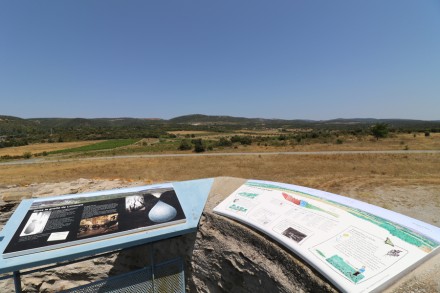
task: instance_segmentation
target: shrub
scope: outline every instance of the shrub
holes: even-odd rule
[[[389,131],[388,124],[384,123],[380,123],[373,125],[371,128],[371,132],[374,137],[378,140],[380,139],[378,138],[384,138],[388,136]]]
[[[319,137],[319,133],[313,132],[311,134],[311,138],[318,138]]]
[[[32,153],[30,152],[27,152],[23,153],[23,158],[28,159],[30,159],[32,157]]]
[[[240,136],[236,135],[232,137],[231,138],[231,142],[233,143],[237,142],[243,145],[251,145],[252,143],[252,137],[248,136]]]
[[[205,150],[205,145],[204,147],[203,143],[201,139],[196,139],[192,141],[194,145],[194,151],[197,153],[204,152]]]
[[[228,139],[224,137],[221,137],[217,144],[219,146],[223,147],[227,147],[232,146],[232,142]]]
[[[188,140],[184,139],[185,140],[182,140],[178,148],[178,149],[182,151],[186,150],[190,150],[192,149],[192,145],[191,144]]]

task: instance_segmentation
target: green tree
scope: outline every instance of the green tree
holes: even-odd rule
[[[250,136],[240,136],[236,135],[232,137],[231,138],[231,142],[234,143],[238,142],[239,143],[243,145],[251,145],[252,143],[252,137]]]
[[[217,145],[223,147],[227,147],[232,146],[232,142],[228,139],[224,137],[221,137],[218,142]]]
[[[32,157],[32,153],[30,152],[27,152],[23,153],[23,158],[28,159],[30,159]]]
[[[388,124],[384,123],[377,123],[371,127],[371,133],[378,141],[379,139],[380,138],[384,138],[388,136],[389,131]]]
[[[202,139],[194,139],[195,140],[192,140],[193,145],[194,143],[194,151],[198,153],[203,152],[205,151],[205,147],[202,141]]]
[[[191,144],[188,140],[184,139],[183,139],[180,144],[178,149],[183,151],[184,150],[190,150],[192,149],[192,145]]]

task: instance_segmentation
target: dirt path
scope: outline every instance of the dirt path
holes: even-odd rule
[[[226,156],[255,156],[278,155],[321,155],[325,156],[332,155],[342,155],[365,154],[440,154],[440,150],[381,150],[377,151],[322,151],[300,152],[245,152],[223,153],[207,153],[163,154],[137,155],[127,155],[99,157],[75,158],[62,159],[64,157],[50,158],[37,158],[24,160],[4,162],[0,163],[0,166],[15,165],[41,164],[42,163],[66,162],[77,161],[100,160],[111,160],[137,158],[156,158],[179,157],[198,157],[205,156],[203,157]]]

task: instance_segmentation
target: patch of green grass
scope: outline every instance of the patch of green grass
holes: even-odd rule
[[[178,148],[180,144],[180,140],[164,140],[157,143],[147,146],[142,146],[126,149],[117,150],[116,153],[118,155],[128,154],[141,153],[151,153],[172,152],[178,152]]]
[[[63,154],[67,153],[86,152],[91,151],[108,150],[130,145],[135,143],[140,140],[138,139],[122,139],[118,140],[109,140],[93,144],[75,148],[72,148],[60,150],[49,152],[49,154]]]
[[[98,157],[126,155],[130,155],[150,153],[152,154],[159,153],[169,153],[178,152],[177,149],[179,145],[179,140],[166,140],[150,145],[146,146],[138,145],[134,145],[129,148],[104,149],[98,152],[71,152],[68,157]]]

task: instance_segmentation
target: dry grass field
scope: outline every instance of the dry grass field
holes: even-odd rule
[[[48,152],[53,151],[71,148],[75,148],[96,143],[99,141],[80,141],[78,142],[73,142],[51,143],[42,143],[34,144],[23,146],[16,147],[0,148],[0,156],[20,156],[27,152],[29,152],[33,154],[36,153]]]
[[[440,226],[440,154],[341,154],[339,155],[269,155],[241,156],[212,156],[144,158],[125,158],[63,161],[24,165],[3,165],[0,169],[0,188],[12,185],[28,185],[33,183],[70,181],[81,178],[96,179],[119,179],[141,181],[148,183],[188,180],[207,177],[228,176],[276,181],[306,186],[360,199],[364,201],[410,215]]]
[[[371,136],[358,137],[354,136],[340,136],[342,143],[337,143],[331,139],[321,141],[300,143],[292,143],[292,141],[279,141],[278,145],[272,145],[264,143],[254,143],[251,145],[243,145],[237,144],[233,147],[216,147],[211,152],[293,152],[326,151],[360,151],[395,150],[440,150],[440,133],[431,133],[429,137],[425,137],[423,133],[416,134],[395,134],[385,139],[376,140]],[[130,154],[155,153],[190,153],[193,151],[177,151],[178,143],[170,144],[173,140],[164,140],[163,142],[156,138],[146,138],[138,141],[137,143],[108,150],[100,150],[88,153],[84,153],[67,154],[71,157],[98,156],[106,156]],[[103,141],[84,141],[80,142],[46,143],[33,144],[25,146],[17,147],[0,148],[0,156],[21,156],[27,152],[32,154],[36,154],[73,148],[99,143]],[[221,136],[229,137],[236,134],[232,133],[228,134],[215,134],[199,131],[176,131],[171,133],[181,136],[194,134],[197,138],[201,138],[205,140],[218,140]],[[268,135],[268,131],[254,132],[253,136],[262,135]]]
[[[170,131],[167,133],[173,134],[177,136],[182,136],[195,134],[193,135],[197,136],[210,134],[209,132],[205,131],[187,130],[180,130],[178,131]]]
[[[169,181],[176,181],[221,176],[228,176],[285,182],[319,189],[351,197],[398,212],[440,227],[440,153],[422,154],[413,153],[401,154],[371,154],[273,155],[269,154],[238,156],[202,156],[180,157],[138,158],[99,158],[52,161],[46,160],[41,163],[22,165],[0,165],[0,202],[8,197],[8,193],[13,196],[44,196],[56,194],[84,192],[91,188],[95,190],[110,189]],[[432,258],[427,264],[404,278],[399,284],[399,288],[396,292],[425,292],[435,292],[438,287],[438,258]],[[94,180],[81,180],[80,178],[92,179]]]
[[[270,154],[239,156],[206,156],[200,155],[188,157],[128,158],[99,158],[98,155],[111,156],[114,150],[93,153],[94,158],[75,158],[64,160],[62,155],[45,157],[41,163],[20,165],[0,165],[0,190],[12,185],[24,186],[34,183],[51,183],[75,180],[80,178],[93,179],[120,179],[150,183],[169,181],[177,181],[220,176],[227,176],[268,180],[289,183],[311,187],[355,198],[409,215],[440,226],[440,153],[424,154],[409,153],[399,154],[355,154],[277,155]],[[250,146],[239,145],[235,148],[218,149],[213,152],[249,152],[316,151],[413,150],[440,150],[440,133],[432,133],[428,138],[422,133],[417,135],[411,134],[400,134],[378,141],[368,136],[362,139],[345,137],[343,144],[327,143],[317,143],[300,145],[268,146],[254,144]],[[33,153],[75,147],[96,142],[38,144],[22,147],[0,149],[0,154],[22,154],[27,151]],[[148,140],[122,148],[117,154],[124,154],[124,148],[135,150],[129,154],[144,154],[142,148],[146,145],[158,143],[158,140]],[[192,153],[191,151],[163,150],[155,152],[162,154],[172,152],[181,154]]]
[[[370,136],[360,137],[350,136],[340,137],[343,142],[342,144],[338,144],[329,139],[328,142],[318,143],[309,143],[292,145],[286,142],[285,145],[275,146],[264,146],[264,144],[247,146],[238,146],[239,149],[249,151],[321,151],[355,151],[378,150],[440,150],[440,133],[432,133],[429,137],[425,137],[424,134],[402,134],[394,135],[388,138],[377,140]]]

